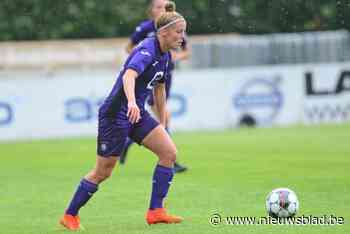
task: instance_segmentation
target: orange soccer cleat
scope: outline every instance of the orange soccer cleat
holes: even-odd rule
[[[151,210],[152,209],[148,210],[148,211],[146,215],[146,220],[149,225],[153,224],[162,223],[170,224],[175,223],[179,223],[183,221],[184,219],[181,217],[168,214],[167,213],[165,208],[158,208]]]
[[[81,225],[80,224],[80,220],[79,216],[74,216],[67,214],[66,214],[61,218],[60,223],[62,225],[69,230],[75,231],[78,230],[82,229]]]

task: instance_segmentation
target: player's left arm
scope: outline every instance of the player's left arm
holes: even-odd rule
[[[158,111],[158,116],[160,123],[164,126],[166,126],[166,96],[165,83],[159,83],[154,89],[154,99],[156,107]]]

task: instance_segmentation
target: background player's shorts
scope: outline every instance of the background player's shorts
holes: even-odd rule
[[[104,157],[115,156],[120,156],[124,149],[127,136],[137,143],[141,145],[143,139],[156,127],[160,124],[153,118],[150,115],[147,111],[144,111],[140,120],[138,123],[132,125],[127,118],[125,114],[119,114],[116,118],[104,117],[100,116],[98,126],[97,149],[97,154]]]
[[[172,77],[170,74],[169,79],[166,80],[165,88],[166,90],[166,99],[167,101],[170,95],[170,91],[172,83]],[[147,103],[148,105],[152,106],[154,105],[154,101],[153,92],[150,92],[152,93],[148,96]]]

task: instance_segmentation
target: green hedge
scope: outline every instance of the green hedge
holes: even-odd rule
[[[1,0],[0,5],[0,40],[41,40],[45,39],[98,38],[127,36],[132,32],[139,21],[145,19],[146,0],[61,0],[57,1],[51,0]],[[290,32],[310,30],[329,30],[350,27],[350,17],[348,0],[256,0],[176,0],[177,8],[188,20],[190,34],[227,33],[231,32],[248,33],[261,33]]]

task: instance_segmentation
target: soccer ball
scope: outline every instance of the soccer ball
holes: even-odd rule
[[[292,217],[298,212],[299,206],[299,202],[297,197],[295,193],[291,190],[287,188],[278,188],[276,189],[275,189],[269,193],[266,199],[266,208],[267,212],[271,217],[278,218],[283,218]]]

